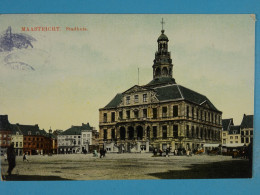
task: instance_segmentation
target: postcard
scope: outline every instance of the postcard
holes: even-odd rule
[[[254,78],[255,56],[255,15],[251,14],[188,14],[19,14],[0,14],[0,109],[1,176],[3,181],[38,181],[77,180],[129,180],[190,179],[245,178],[252,178],[253,172],[252,167],[254,132]]]

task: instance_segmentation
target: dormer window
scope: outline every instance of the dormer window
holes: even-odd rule
[[[143,94],[143,102],[147,102],[147,94]]]
[[[16,132],[16,135],[19,135],[19,132]]]
[[[28,131],[28,135],[31,135],[31,131]]]
[[[39,135],[39,132],[37,130],[36,135]]]
[[[139,102],[139,97],[140,96],[136,95],[134,97],[134,102],[137,103]]]
[[[126,104],[130,104],[130,96],[127,96],[126,99]]]

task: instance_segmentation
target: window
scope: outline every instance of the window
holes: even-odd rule
[[[186,137],[189,137],[189,125],[186,125]]]
[[[6,134],[4,134],[3,137],[6,138]]]
[[[147,118],[147,109],[143,109],[143,118]]]
[[[28,135],[31,135],[31,131],[28,131]]]
[[[233,139],[233,136],[230,136],[230,139]]]
[[[104,132],[104,134],[103,137],[105,141],[107,138],[107,130],[105,129]]]
[[[235,143],[238,143],[238,141],[235,141]]]
[[[115,139],[115,129],[112,129],[111,135],[112,139]]]
[[[18,142],[16,142],[16,147],[18,147]]]
[[[192,107],[192,118],[194,118],[194,107]]]
[[[241,143],[244,143],[244,138],[241,138]]]
[[[226,139],[223,139],[223,144],[226,144]]]
[[[119,111],[119,119],[123,119],[123,112],[121,111]]]
[[[241,135],[244,136],[244,131],[241,131]]]
[[[235,139],[238,139],[238,136],[235,136]]]
[[[22,147],[22,142],[20,142],[20,147]]]
[[[156,138],[157,136],[157,126],[153,126],[153,137]]]
[[[80,138],[80,136],[77,137]]]
[[[143,102],[147,102],[147,94],[143,94]]]
[[[80,145],[80,141],[78,141],[78,145]]]
[[[134,113],[135,118],[138,118],[139,116],[139,111],[137,110],[135,110]]]
[[[231,145],[233,142],[234,141],[230,141]]]
[[[153,108],[153,119],[156,119],[157,117],[157,108]]]
[[[163,133],[162,131],[163,135],[163,139],[167,139],[167,126],[163,126],[162,129]]]
[[[195,135],[194,126],[192,126],[191,129],[191,137],[193,137],[194,139]]]
[[[186,116],[189,117],[189,106],[187,106],[186,111]]]
[[[250,133],[250,135],[253,135],[253,130],[251,130]]]
[[[173,125],[173,136],[174,138],[178,137],[178,125]]]
[[[176,105],[177,106],[173,106],[173,117],[177,117],[178,115],[178,106]]]
[[[24,141],[26,141],[26,137],[24,137]]]
[[[84,139],[86,136],[86,134],[83,134]]]
[[[130,104],[130,96],[127,96],[126,99],[126,104]]]
[[[130,110],[127,110],[126,113],[127,117],[126,115],[127,119],[130,119]]]
[[[246,131],[246,135],[249,135],[249,131]]]
[[[203,120],[202,115],[203,117],[203,111],[201,109],[200,114],[200,119]]]
[[[112,112],[111,115],[111,122],[115,122],[115,112]]]
[[[226,136],[226,133],[223,133],[223,136]]]
[[[167,107],[162,107],[162,117],[167,117]]]
[[[250,138],[250,142],[252,143],[253,142],[253,138]]]
[[[107,113],[104,113],[103,116],[103,121],[106,122],[107,122]]]
[[[139,102],[139,96],[138,95],[134,95],[134,102],[137,103]]]
[[[199,119],[199,110],[197,108],[197,119]]]

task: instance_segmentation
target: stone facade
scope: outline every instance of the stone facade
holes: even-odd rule
[[[204,144],[221,144],[221,120],[222,112],[216,109],[207,97],[187,88],[177,84],[172,76],[172,68],[173,66],[170,52],[168,52],[168,39],[163,30],[158,39],[158,50],[155,54],[153,69],[153,80],[146,85],[140,86],[136,85],[124,92],[118,94],[103,108],[99,109],[99,129],[100,147],[104,147],[109,152],[147,152],[155,148],[163,150],[169,148],[172,150],[180,148],[191,149],[191,150],[202,148]]]

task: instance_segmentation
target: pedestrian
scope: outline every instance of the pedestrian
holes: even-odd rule
[[[10,176],[12,171],[16,165],[15,159],[16,161],[16,156],[14,148],[14,143],[10,143],[12,144],[8,147],[7,152],[7,157],[9,168],[8,166],[8,171],[7,171],[9,176]]]
[[[167,147],[166,152],[166,157],[169,157],[169,149]]]
[[[27,155],[26,151],[23,156],[23,161],[27,160],[26,161],[28,162],[27,156],[26,153]]]
[[[160,156],[162,156],[162,152],[163,153],[161,149],[159,150]]]
[[[7,154],[5,152],[4,157],[4,161],[7,161]]]

